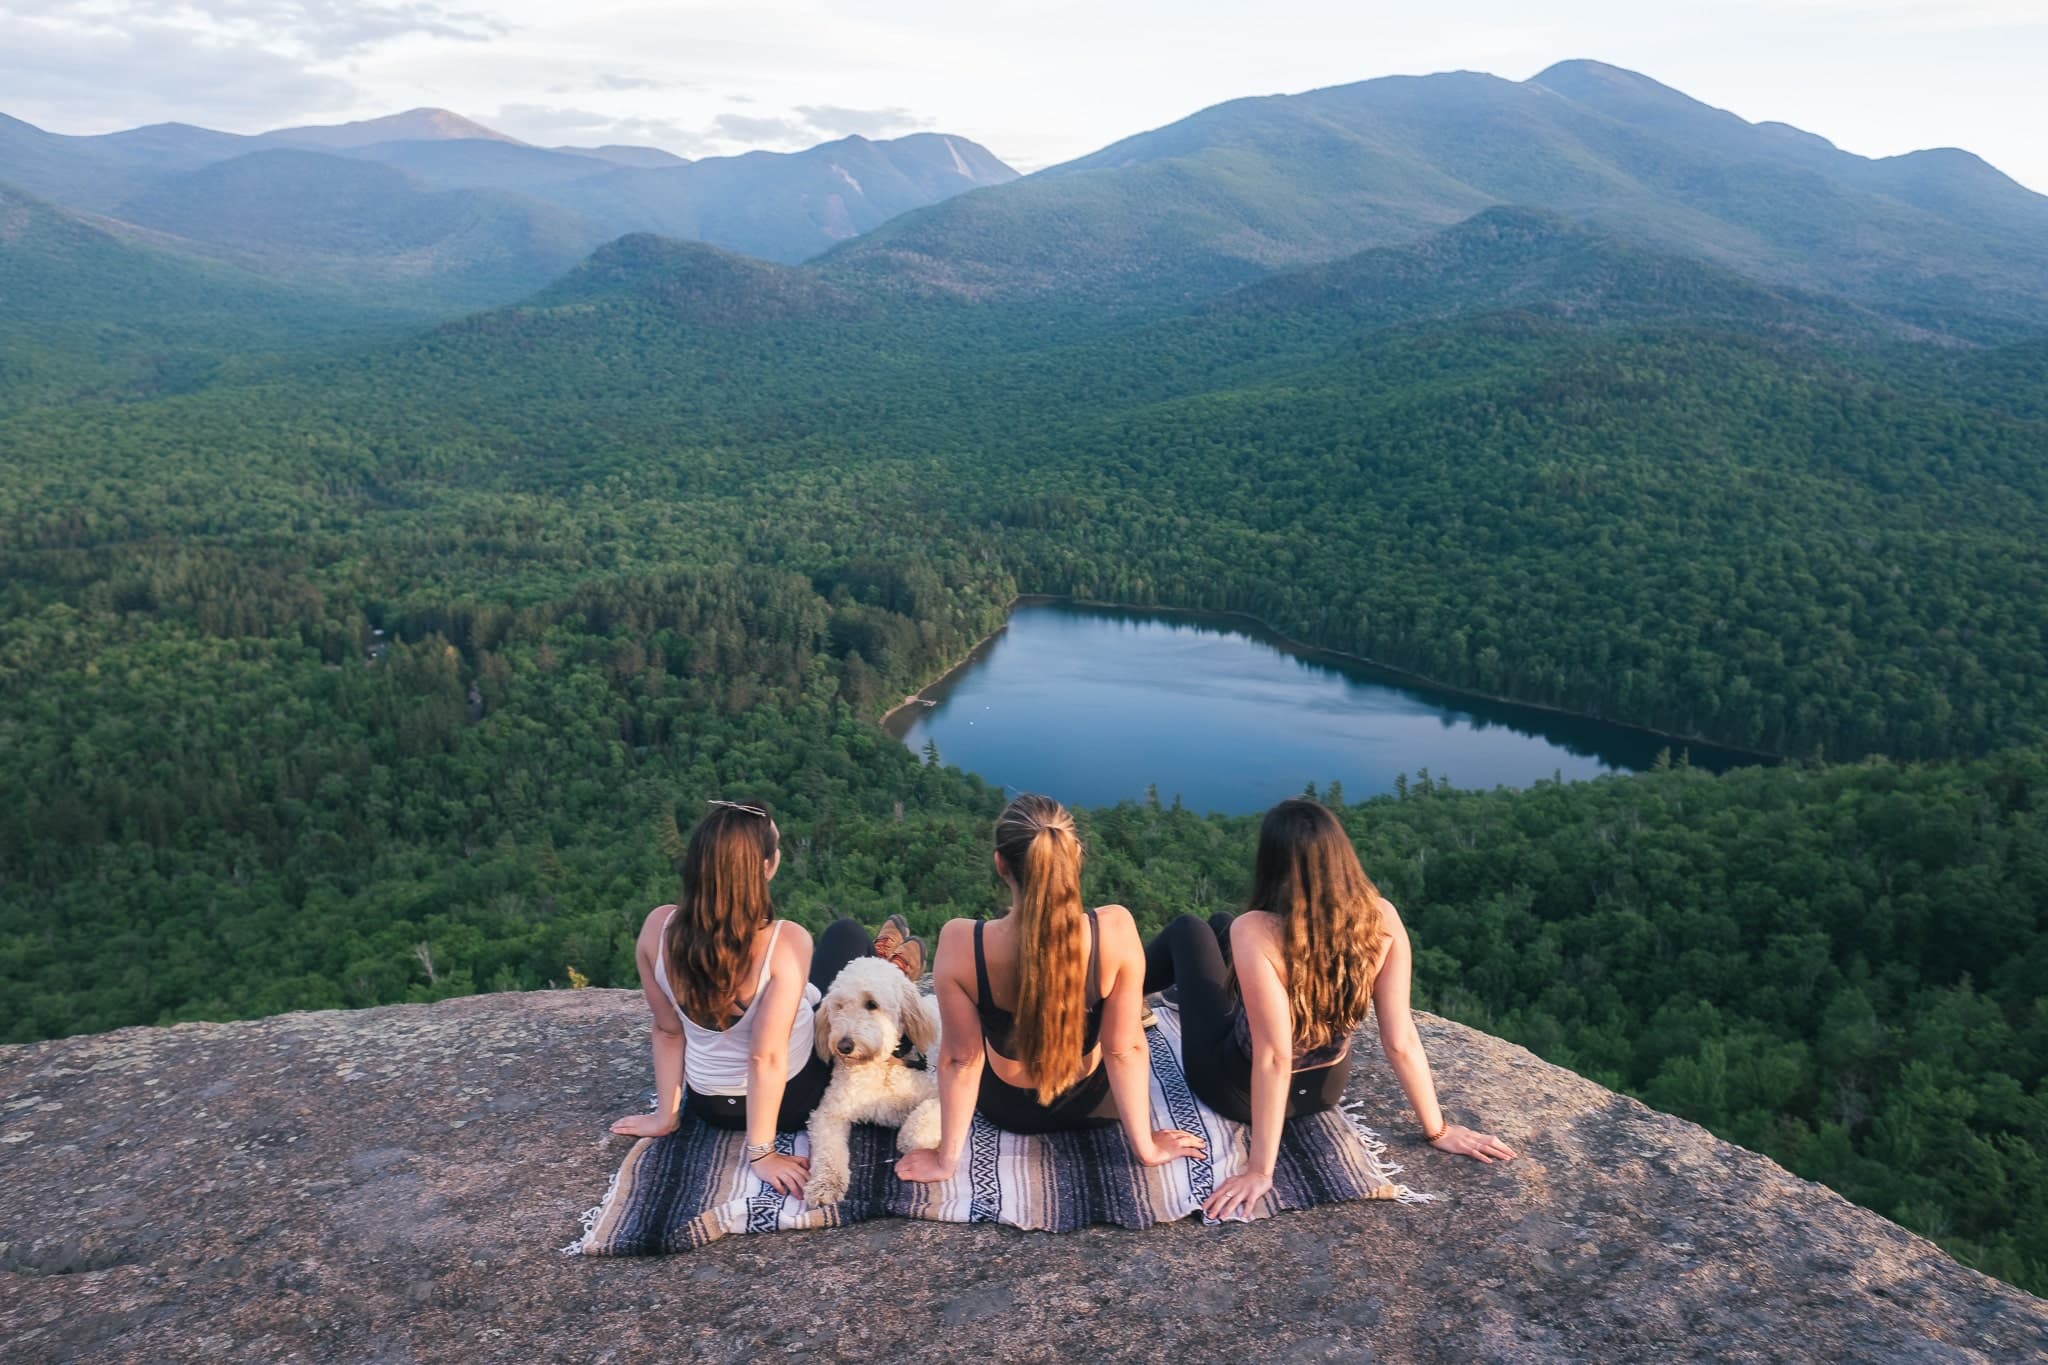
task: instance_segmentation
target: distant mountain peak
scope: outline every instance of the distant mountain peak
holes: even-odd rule
[[[631,233],[596,249],[582,264],[530,299],[524,308],[557,309],[606,304],[648,304],[697,323],[740,325],[796,315],[845,315],[861,310],[856,300],[828,282],[796,268],[730,252],[704,242],[679,240],[648,233]]]
[[[353,148],[400,141],[486,140],[525,145],[517,140],[446,109],[423,107],[381,117],[330,125],[310,125],[274,130],[260,135],[264,140],[333,148]]]
[[[215,131],[204,126],[182,121],[164,121],[155,123],[142,125],[121,131],[132,134],[195,133],[217,136],[222,136]]]
[[[1767,120],[1756,123],[1754,127],[1762,133],[1781,138],[1790,143],[1804,146],[1826,153],[1833,153],[1840,150],[1833,142],[1822,136],[1781,121]]]
[[[1553,64],[1529,79],[1530,84],[1548,85],[1554,80],[1598,80],[1612,84],[1639,85],[1657,88],[1668,88],[1649,78],[1626,68],[1594,59],[1580,58],[1563,60]]]
[[[567,145],[553,148],[554,151],[597,159],[628,167],[643,168],[671,167],[689,164],[689,159],[657,147],[619,144],[604,144],[592,146],[579,146]]]
[[[1712,107],[1697,99],[1640,73],[1592,59],[1572,59],[1556,63],[1529,79],[1525,84],[1544,88],[1569,98],[1598,106],[1623,98],[1639,107],[1652,103],[1690,110],[1709,111]]]

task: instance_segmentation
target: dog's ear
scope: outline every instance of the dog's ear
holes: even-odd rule
[[[832,1060],[829,1037],[831,1004],[829,999],[820,1002],[814,1013],[814,1050],[818,1058],[828,1062]]]
[[[906,978],[900,982],[898,1012],[903,1033],[909,1038],[912,1047],[921,1054],[928,1054],[939,1038],[935,1010],[928,1009],[926,1000],[915,984]]]

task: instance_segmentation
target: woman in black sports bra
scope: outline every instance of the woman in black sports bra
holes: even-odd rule
[[[908,1153],[896,1165],[901,1179],[942,1182],[955,1174],[975,1111],[1009,1131],[1031,1133],[1122,1124],[1137,1160],[1154,1166],[1202,1151],[1201,1139],[1183,1131],[1151,1129],[1148,1048],[1140,1019],[1145,968],[1143,947],[1128,909],[1113,905],[1085,911],[1080,890],[1081,847],[1070,813],[1048,797],[1027,794],[1011,802],[996,823],[995,868],[1013,894],[1009,912],[994,921],[953,920],[940,933],[933,972],[942,1016],[939,1076],[942,1128],[939,1148]]]
[[[1033,1088],[1011,1084],[989,1069],[982,1072],[975,1108],[997,1126],[1016,1132],[1041,1132],[1054,1129],[1114,1125],[1118,1118],[1109,1085],[1109,1070],[1099,1066],[1048,1104],[1041,1104]],[[986,1050],[1006,1058],[1017,1056],[1015,1012],[996,1005],[987,965],[984,933],[986,921],[973,921],[976,1010]],[[1089,944],[1080,1049],[1083,1057],[1094,1057],[1099,1040],[1105,999],[1100,987],[1100,928],[1097,910],[1086,911]]]

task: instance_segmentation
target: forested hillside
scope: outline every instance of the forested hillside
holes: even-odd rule
[[[15,406],[63,403],[79,398],[134,397],[191,390],[233,376],[248,377],[280,357],[299,357],[396,338],[428,321],[430,314],[402,303],[375,308],[337,291],[286,288],[233,266],[195,259],[122,238],[95,222],[0,185],[0,414]]]
[[[1812,271],[1755,270],[1587,215],[1475,201],[1456,224],[1278,274],[1206,255],[1191,235],[1135,233],[1161,266],[1139,290],[946,288],[903,245],[964,233],[954,284],[1010,249],[1050,183],[1144,194],[1152,172],[1242,114],[1233,107],[1081,169],[974,194],[813,266],[792,267],[639,234],[611,243],[527,301],[392,339],[336,330],[286,363],[254,358],[271,337],[314,336],[245,275],[154,259],[140,244],[23,198],[0,201],[0,323],[43,342],[0,369],[0,788],[0,1038],[631,978],[637,917],[672,891],[675,843],[711,795],[773,801],[789,838],[779,903],[806,921],[904,911],[919,928],[994,906],[985,845],[999,792],[907,753],[873,722],[996,628],[1020,591],[1249,613],[1286,634],[1490,693],[1747,749],[1785,761],[1716,778],[1685,768],[1522,792],[1456,793],[1416,773],[1401,796],[1346,808],[1367,865],[1415,926],[1423,1000],[1758,1147],[2034,1290],[2048,1289],[2048,826],[2048,348],[2019,325],[2030,296],[1985,313],[1966,251],[1953,315]],[[1235,901],[1249,868],[1251,823],[1151,805],[1087,812],[1092,896],[1129,902],[1144,924]],[[1885,204],[2024,206],[1951,165],[1886,170],[1625,86],[1600,119],[1678,120],[1724,152],[1769,136],[1831,177],[1886,176]],[[1297,151],[1288,173],[1358,190],[1359,178]],[[1390,120],[1389,90],[1322,99]],[[1434,138],[1436,86],[1400,115]],[[1481,122],[1568,92],[1517,91]],[[214,309],[246,331],[212,349]]]

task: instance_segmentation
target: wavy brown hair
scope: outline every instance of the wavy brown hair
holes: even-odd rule
[[[1016,889],[1017,961],[1016,1060],[1029,1070],[1039,1104],[1048,1104],[1083,1077],[1088,947],[1080,878],[1083,850],[1071,815],[1057,800],[1027,793],[1014,799],[997,818],[994,848]]]
[[[1298,798],[1281,802],[1267,813],[1260,830],[1252,890],[1246,908],[1270,913],[1280,920],[1295,1049],[1306,1053],[1347,1037],[1366,1018],[1387,935],[1377,889],[1364,873],[1350,839],[1332,812],[1315,802]]]
[[[667,972],[681,1009],[691,1020],[709,1028],[721,1028],[742,988],[754,936],[774,918],[765,865],[776,856],[779,834],[764,802],[746,807],[716,805],[695,825],[680,861],[681,896],[664,938]]]

